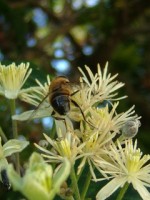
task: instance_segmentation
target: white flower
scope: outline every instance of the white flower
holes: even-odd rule
[[[0,64],[0,94],[4,96],[9,99],[15,99],[22,93],[26,91],[20,89],[22,88],[22,87],[29,76],[32,70],[33,69],[29,69],[28,71],[29,65],[29,63],[26,64],[22,63],[19,65],[17,67],[15,63],[13,63],[7,66],[3,65]]]
[[[45,134],[44,135],[45,139],[47,140],[50,145],[51,146],[49,150],[42,147],[37,144],[34,145],[38,148],[38,149],[42,151],[42,156],[47,159],[48,162],[54,162],[58,163],[63,161],[66,156],[73,166],[76,160],[81,156],[78,156],[82,149],[84,145],[81,143],[80,145],[79,139],[71,132],[66,132],[66,133],[65,137],[61,137],[56,139],[58,140],[53,140]]]
[[[91,119],[90,117],[88,118],[90,123],[94,125],[96,128],[102,132],[103,132],[104,129],[108,129],[108,133],[110,131],[115,131],[113,132],[119,133],[121,128],[127,123],[126,122],[137,120],[135,121],[139,121],[138,119],[142,118],[140,117],[139,117],[135,114],[136,115],[132,115],[135,113],[134,108],[134,106],[132,106],[129,110],[125,111],[127,112],[117,113],[117,108],[119,104],[119,102],[118,102],[111,105],[112,108],[108,108],[110,107],[107,105],[104,107],[92,108],[90,109]]]
[[[84,133],[80,133],[83,135],[81,136],[84,145],[82,149],[82,152],[79,152],[82,158],[82,160],[79,166],[78,167],[78,174],[80,173],[86,162],[87,162],[90,168],[90,172],[94,180],[96,180],[96,176],[94,171],[94,167],[95,168],[106,177],[106,176],[101,170],[101,166],[97,165],[98,164],[94,161],[100,158],[103,158],[108,153],[110,144],[115,135],[115,133],[112,133],[108,132],[108,129],[104,130],[103,129],[103,133],[100,132],[86,131]]]
[[[84,72],[80,67],[79,70],[83,76],[80,79],[81,83],[83,83],[83,88],[82,90],[77,97],[77,101],[79,104],[79,106],[82,102],[82,106],[83,110],[87,109],[92,106],[98,103],[99,104],[103,102],[105,100],[111,100],[109,101],[119,100],[127,97],[125,96],[118,98],[113,98],[119,93],[115,92],[122,87],[124,86],[124,83],[119,82],[114,80],[117,76],[118,74],[111,76],[111,73],[107,74],[108,68],[108,63],[106,63],[103,73],[102,71],[99,64],[97,67],[97,73],[94,75],[91,70],[88,66],[85,66],[86,71],[87,71],[90,78],[90,81],[87,77]],[[80,99],[79,97],[80,95]]]
[[[93,169],[93,165],[95,169],[95,167],[102,173],[101,169],[101,165],[96,165],[98,164],[94,161],[100,158],[101,159],[105,158],[107,154],[110,150],[109,147],[112,142],[113,138],[119,133],[120,133],[122,128],[127,121],[132,120],[136,120],[141,117],[136,116],[138,115],[132,115],[136,112],[132,109],[134,109],[134,106],[125,112],[117,114],[116,110],[119,103],[120,102],[118,102],[111,105],[112,107],[110,110],[107,104],[106,107],[96,108],[91,108],[90,111],[90,117],[87,118],[88,122],[94,126],[96,128],[91,128],[87,123],[82,127],[81,125],[80,130],[77,130],[76,133],[83,143],[85,144],[82,150],[82,154],[84,154],[83,159],[78,169],[78,173],[80,172],[86,161],[87,161],[90,167],[90,170],[94,180],[96,180],[96,177]]]
[[[134,188],[139,194],[142,198],[144,200],[149,200],[150,198],[150,194],[146,187],[150,187],[150,164],[146,163],[150,160],[150,155],[146,155],[142,156],[142,153],[138,147],[137,149],[137,140],[133,145],[133,141],[131,139],[125,141],[125,148],[122,147],[119,141],[117,142],[118,144],[118,149],[113,143],[110,148],[112,150],[109,152],[110,162],[102,160],[97,160],[97,163],[103,167],[103,172],[105,173],[113,179],[100,190],[97,195],[96,199],[99,200],[103,200],[107,198],[108,197],[120,187],[122,187],[127,183],[132,184]]]

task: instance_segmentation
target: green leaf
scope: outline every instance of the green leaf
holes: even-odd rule
[[[11,140],[10,140],[6,143],[3,145],[3,151],[4,157],[6,157],[12,155],[13,153],[20,152],[30,143],[27,141],[22,141],[14,139],[13,139]]]

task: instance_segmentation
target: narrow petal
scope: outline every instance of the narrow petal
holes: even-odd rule
[[[107,184],[98,192],[96,196],[96,200],[104,200],[108,197],[120,187],[126,182],[126,179],[124,178],[115,178],[112,180]]]
[[[140,180],[137,179],[137,180],[133,182],[133,186],[135,189],[136,190],[137,190],[139,194],[142,198],[144,200],[150,200],[150,193],[149,192]]]

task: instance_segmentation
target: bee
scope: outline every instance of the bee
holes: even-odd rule
[[[71,97],[80,91],[79,88],[72,92],[72,84],[67,77],[63,76],[59,76],[52,80],[52,81],[49,87],[49,91],[47,95],[44,98],[37,108],[36,110],[37,110],[44,100],[49,96],[49,102],[53,109],[53,111],[51,115],[52,116],[56,119],[60,120],[65,118],[60,117],[56,117],[55,115],[57,112],[60,116],[64,116],[68,114],[71,108],[71,102],[75,107],[79,108],[80,111],[85,122],[89,124],[89,125],[93,127],[93,125],[89,123],[86,119],[84,114],[81,108]]]
[[[57,76],[51,83],[49,89],[49,101],[54,110],[53,115],[55,111],[56,112],[60,115],[66,115],[70,110],[70,108],[71,98],[70,98],[72,94],[71,93],[71,87],[69,79],[64,76]]]

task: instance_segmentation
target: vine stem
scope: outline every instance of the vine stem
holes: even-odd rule
[[[81,200],[84,200],[88,189],[91,181],[91,173],[89,172],[86,177],[85,183],[82,190],[81,196]]]
[[[1,136],[3,141],[4,141],[5,144],[8,140],[6,136],[1,127],[0,128],[0,136]]]
[[[118,195],[116,200],[122,200],[129,186],[129,183],[125,183],[125,184],[121,189]]]
[[[74,192],[75,196],[75,199],[77,200],[81,200],[81,199],[78,186],[75,172],[74,167],[72,166],[70,175],[72,183],[72,188]]]
[[[18,134],[17,125],[17,121],[12,119],[12,123],[13,137],[14,139],[18,139]],[[16,114],[16,106],[15,99],[10,99],[10,103],[11,117]],[[20,174],[20,164],[19,153],[16,153],[15,156],[16,164],[15,162],[16,167],[16,171]]]

